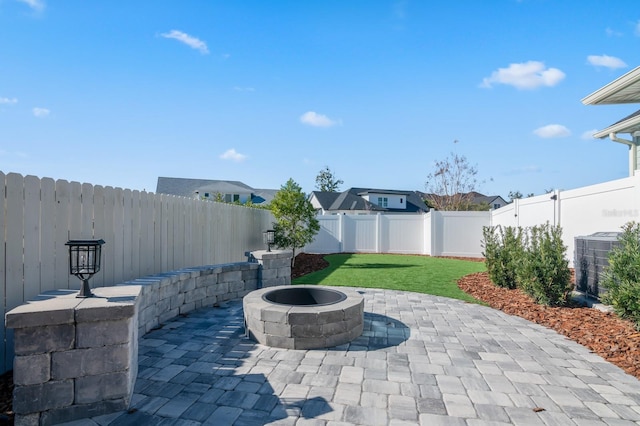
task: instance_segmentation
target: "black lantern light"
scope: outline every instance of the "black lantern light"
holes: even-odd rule
[[[101,260],[101,246],[106,242],[100,238],[99,240],[69,240],[66,244],[69,248],[69,266],[70,274],[75,276],[82,280],[82,285],[80,290],[76,297],[81,298],[94,297],[88,282],[89,278],[100,270]]]
[[[269,253],[271,250],[271,245],[275,243],[275,231],[273,230],[268,230],[264,232],[263,233],[263,243],[267,245],[268,249],[267,250]]]

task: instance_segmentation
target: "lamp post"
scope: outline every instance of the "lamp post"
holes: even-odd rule
[[[267,245],[267,251],[270,252],[271,250],[271,245],[275,243],[275,231],[273,230],[268,230],[264,232],[263,233],[263,243]]]
[[[75,275],[83,282],[80,290],[76,297],[81,298],[94,297],[88,282],[89,278],[100,270],[101,260],[101,247],[106,241],[99,239],[97,240],[69,240],[66,244],[69,248],[69,270],[71,275]]]

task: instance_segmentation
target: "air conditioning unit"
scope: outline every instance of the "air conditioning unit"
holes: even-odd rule
[[[575,286],[576,290],[583,293],[588,297],[597,298],[606,292],[606,288],[604,288],[600,285],[605,267],[608,266],[608,256],[610,251],[615,247],[619,245],[618,237],[621,232],[597,232],[587,236],[579,236],[575,237],[575,248],[574,252]]]

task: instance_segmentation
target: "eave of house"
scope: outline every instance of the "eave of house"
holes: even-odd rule
[[[633,114],[613,124],[608,127],[593,134],[593,138],[607,138],[610,134],[625,133],[632,134],[640,130],[640,110]]]
[[[624,104],[627,103],[636,103],[640,102],[640,66],[627,73],[599,89],[582,99],[582,103],[586,105]]]

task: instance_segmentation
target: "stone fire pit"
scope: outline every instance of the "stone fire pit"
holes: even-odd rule
[[[362,334],[364,321],[364,299],[358,292],[348,289],[337,289],[323,286],[287,285],[256,290],[246,295],[243,299],[244,318],[247,335],[262,345],[291,349],[311,349],[331,347],[349,342]]]

